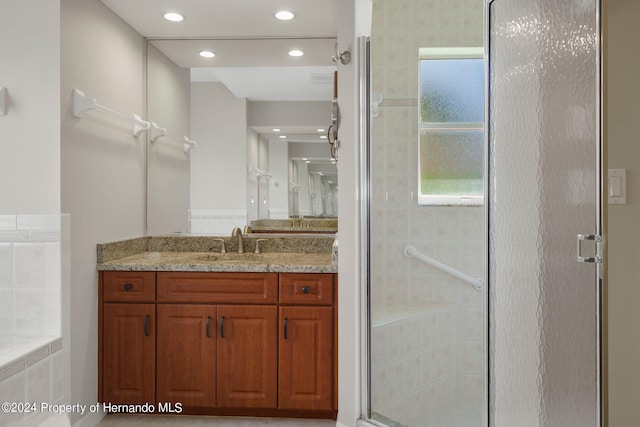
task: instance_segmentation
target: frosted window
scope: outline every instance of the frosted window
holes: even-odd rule
[[[484,132],[480,130],[430,130],[424,129],[420,131],[421,175],[421,187],[424,194],[463,195],[482,195],[483,189],[483,152]]]
[[[420,60],[420,167],[418,203],[430,205],[483,204],[484,106],[484,60],[480,58],[457,58],[432,58]]]
[[[460,122],[474,122],[478,123],[484,121],[484,61],[480,59],[427,59],[420,61],[421,88],[420,97],[421,121],[425,123]]]

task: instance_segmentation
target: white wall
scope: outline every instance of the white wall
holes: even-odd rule
[[[269,171],[272,175],[269,185],[269,198],[268,202],[269,208],[269,218],[274,219],[288,218],[289,214],[289,179],[288,144],[279,139],[271,139],[269,142]],[[263,203],[262,199],[259,203]]]
[[[340,135],[341,147],[339,151],[338,172],[341,191],[338,202],[340,213],[338,230],[340,245],[338,298],[339,302],[339,335],[338,339],[339,357],[339,402],[338,425],[354,427],[361,414],[360,406],[361,396],[361,334],[360,312],[361,302],[361,279],[359,274],[360,252],[360,216],[359,179],[359,86],[357,37],[364,35],[369,35],[371,30],[371,11],[372,5],[370,0],[339,0],[337,4],[338,43],[340,50],[350,50],[353,60],[347,65],[338,64],[338,95],[342,120]]]
[[[259,194],[259,182],[256,173],[249,173],[247,180],[247,196],[246,203],[248,224],[252,220],[258,219],[259,215],[258,192]],[[260,138],[258,134],[247,126],[247,157],[248,171],[255,171],[256,169],[260,169]]]
[[[191,126],[193,138],[199,143],[198,154],[192,157],[191,186],[191,209],[246,209],[247,144],[246,98],[237,98],[220,83],[192,83]]]
[[[308,165],[302,161],[297,162],[297,182],[300,186],[298,201],[298,207],[299,215],[310,215],[310,204],[309,181],[309,174]]]
[[[269,173],[270,169],[269,164],[269,141],[262,136],[259,141],[259,168],[263,171]],[[270,200],[269,189],[269,180],[265,177],[260,180],[259,191],[259,195],[258,199],[265,199]],[[258,214],[258,218],[268,218],[268,204],[259,203]]]
[[[97,305],[98,296],[96,262],[96,244],[145,235],[145,137],[133,137],[130,124],[122,120],[110,118],[98,112],[88,112],[83,120],[73,117],[71,109],[71,92],[74,87],[80,89],[103,105],[125,114],[144,114],[144,39],[134,31],[97,0],[61,0],[61,74],[60,87],[62,99],[61,148],[62,174],[62,210],[71,214],[72,275],[71,280],[72,351],[71,360],[73,366],[71,399],[73,403],[92,404],[97,400],[97,332],[98,328]],[[77,421],[80,414],[72,414],[73,421]]]
[[[147,56],[147,119],[166,129],[166,137],[161,137],[148,145],[147,160],[147,233],[152,234],[175,232],[186,232],[189,200],[190,158],[199,154],[196,147],[188,153],[184,152],[183,136],[190,137],[190,73],[188,69],[180,68],[163,55],[157,48],[149,44]]]
[[[60,47],[59,1],[28,0],[19,2],[5,1],[1,2],[0,27],[0,87],[6,87],[8,91],[7,116],[0,116],[0,192],[0,214],[60,214],[60,136],[59,132],[60,100],[59,82],[60,78]]]
[[[638,140],[637,124],[640,113],[640,86],[636,83],[640,72],[640,58],[634,54],[640,35],[640,29],[637,24],[640,13],[640,3],[635,0],[608,0],[607,34],[608,38],[607,62],[608,72],[607,80],[608,124],[607,144],[609,168],[627,168],[627,205],[608,205],[608,319],[609,359],[608,363],[609,381],[609,427],[624,427],[637,424],[640,404],[640,370],[637,365],[640,358],[640,339],[637,326],[640,322],[640,290],[636,268],[640,253],[640,228],[636,226],[640,213],[640,147]]]
[[[236,98],[222,83],[191,83],[191,129],[193,137],[198,143],[198,153],[191,158],[190,231],[208,233],[230,233],[232,228],[237,226],[242,228],[247,222],[247,175],[248,171],[247,156],[247,102],[245,98]]]
[[[326,126],[330,123],[331,101],[252,101],[248,103],[247,120],[250,126]]]

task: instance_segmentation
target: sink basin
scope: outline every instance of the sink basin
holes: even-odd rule
[[[208,254],[196,255],[193,257],[196,261],[201,262],[211,262],[230,263],[228,262],[237,263],[245,263],[260,262],[264,260],[264,256],[260,254],[248,253],[237,254],[239,253],[227,253],[223,254]]]

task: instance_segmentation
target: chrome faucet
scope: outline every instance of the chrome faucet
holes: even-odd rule
[[[234,237],[238,236],[238,253],[244,253],[244,245],[242,232],[240,228],[239,227],[235,227],[232,231],[231,236]]]

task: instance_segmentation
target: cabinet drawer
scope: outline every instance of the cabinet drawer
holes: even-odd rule
[[[279,285],[280,289],[280,303],[291,305],[333,305],[334,274],[328,273],[286,273],[280,275]]]
[[[222,273],[200,272],[157,272],[158,302],[226,303],[261,304],[277,304],[277,273]]]
[[[156,272],[122,271],[105,271],[103,274],[103,300],[106,302],[154,302],[156,294],[155,280],[156,276]]]

